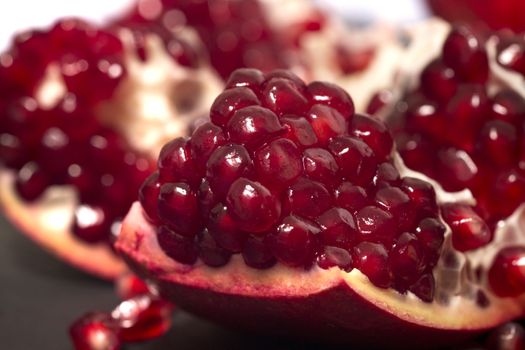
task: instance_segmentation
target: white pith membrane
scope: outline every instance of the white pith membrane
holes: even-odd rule
[[[156,159],[159,149],[172,137],[183,136],[188,133],[190,124],[200,117],[205,116],[214,98],[222,89],[221,80],[207,64],[202,61],[197,69],[186,68],[178,64],[169,56],[160,38],[153,34],[147,35],[145,41],[146,62],[141,61],[135,52],[129,31],[123,30],[119,34],[124,44],[124,62],[127,72],[111,99],[103,102],[97,108],[96,116],[101,123],[119,131],[129,143],[133,149]],[[19,197],[15,189],[15,172],[9,169],[0,168],[0,206],[8,219],[41,246],[73,265],[102,278],[114,279],[128,269],[106,243],[88,244],[75,237],[70,229],[78,202],[78,195],[72,186],[50,186],[37,201],[29,203]],[[51,64],[48,68],[34,96],[42,109],[52,109],[67,92],[56,66]],[[191,45],[200,45],[197,41],[195,34],[188,29],[180,33]],[[119,227],[113,227],[112,234],[118,232]]]
[[[439,329],[486,329],[523,315],[525,311],[525,295],[515,298],[501,298],[492,294],[487,284],[487,271],[497,253],[504,247],[516,245],[525,245],[525,204],[521,205],[511,216],[498,224],[494,240],[484,247],[464,253],[454,251],[451,240],[451,231],[448,225],[440,258],[433,272],[436,283],[435,297],[433,303],[425,303],[412,293],[401,294],[393,289],[382,289],[373,285],[366,276],[356,269],[348,273],[336,267],[324,270],[316,266],[307,271],[278,264],[266,271],[247,267],[239,254],[234,255],[228,264],[219,268],[210,268],[199,260],[191,266],[178,263],[167,256],[157,244],[155,228],[145,219],[140,204],[135,203],[123,223],[116,247],[133,261],[148,271],[154,279],[211,290],[219,293],[262,297],[287,296],[297,297],[315,294],[335,286],[343,281],[358,294],[378,307],[406,321]],[[383,85],[393,89],[396,102],[408,86],[414,86],[417,76],[430,60],[439,54],[443,43],[450,29],[450,25],[438,20],[431,20],[406,30],[410,40],[409,45],[400,51],[393,50],[398,57],[395,68],[391,68],[390,81],[383,77],[382,82],[391,82]],[[438,204],[453,202],[475,205],[475,200],[469,190],[453,193],[445,192],[438,183],[422,174],[406,168],[396,151],[392,157],[402,177],[411,176],[430,182],[435,187]],[[503,85],[518,87],[520,76],[495,67],[494,48],[495,43],[491,41],[488,46],[492,70],[498,79],[493,82],[494,90]],[[380,73],[367,71],[362,74],[379,77]],[[522,86],[518,91],[525,96]],[[392,58],[391,54],[385,53],[385,57]]]

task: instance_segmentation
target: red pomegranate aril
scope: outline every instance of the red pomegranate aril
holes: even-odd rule
[[[171,326],[171,320],[173,307],[170,303],[147,294],[137,296],[122,302],[111,312],[111,316],[118,325],[118,336],[124,342],[138,342],[156,338],[168,331]]]
[[[522,37],[517,35],[508,37],[500,36],[496,49],[497,51],[496,56],[496,60],[499,65],[507,69],[512,70],[521,74],[525,74],[525,49]]]
[[[513,322],[504,324],[492,331],[489,337],[486,342],[488,350],[520,350],[525,348],[525,330],[521,324]]]
[[[277,221],[281,213],[281,204],[273,194],[265,187],[261,184],[242,177],[234,182],[231,186],[226,197],[226,204],[228,209],[237,225],[240,229],[251,233],[262,234],[266,233]]]
[[[518,144],[518,138],[516,130],[514,126],[506,122],[498,120],[493,120],[486,123],[482,129],[478,139],[480,151],[489,158],[492,163],[500,167],[514,164],[517,158]]]
[[[65,183],[73,186],[80,192],[85,192],[89,191],[90,187],[94,182],[93,176],[88,169],[88,165],[82,165],[74,163],[67,166],[67,173]]]
[[[423,275],[418,281],[411,286],[409,290],[413,293],[419,298],[425,302],[432,302],[434,298],[435,290],[435,281],[433,275],[430,273]]]
[[[298,91],[302,92],[306,89],[306,85],[304,81],[295,74],[289,70],[281,69],[277,69],[269,72],[265,74],[265,80],[262,84],[262,86],[268,86],[273,79],[281,79],[289,81],[293,87],[295,87]]]
[[[373,183],[377,188],[381,188],[385,186],[392,185],[399,185],[400,179],[400,175],[398,171],[391,162],[384,162],[378,165],[376,174],[373,179]]]
[[[312,104],[322,104],[334,108],[346,119],[351,119],[354,114],[354,104],[347,92],[341,88],[334,84],[315,81],[307,85],[306,93]]]
[[[416,206],[411,202],[410,197],[399,188],[395,187],[387,186],[386,187],[379,189],[375,196],[375,204],[380,208],[390,213],[395,217],[398,226],[401,231],[410,229],[413,226],[416,219]]]
[[[184,138],[178,138],[168,143],[161,149],[158,161],[159,176],[162,181],[177,182],[185,181],[186,182],[195,183],[197,174],[195,168],[195,164],[191,156],[190,146]]]
[[[431,177],[435,177],[435,162],[430,160],[429,154],[437,153],[436,146],[420,134],[412,134],[402,133],[397,136],[396,141],[397,148],[406,165],[410,168],[424,173]]]
[[[276,115],[268,109],[258,106],[251,106],[237,110],[229,121],[226,127],[230,140],[233,142],[242,144],[249,149],[252,150],[256,148],[269,139],[280,134],[284,133],[285,129],[281,125]]]
[[[353,255],[352,253],[354,267],[360,270],[363,274],[367,276],[372,283],[378,287],[383,288],[389,288],[392,284],[392,277],[388,262],[388,255],[384,246],[378,243],[364,242],[360,242],[353,250]]]
[[[525,172],[515,169],[501,171],[494,181],[493,188],[494,203],[492,210],[495,215],[505,217],[512,214],[512,213],[519,205],[525,201]]]
[[[330,140],[328,147],[334,156],[339,166],[339,173],[350,181],[358,185],[366,185],[371,181],[375,173],[375,169],[377,165],[377,161],[371,148],[365,143],[359,139],[347,136],[339,136]]]
[[[247,235],[239,230],[234,220],[228,211],[227,207],[220,203],[219,202],[211,211],[209,215],[208,230],[217,243],[222,247],[231,252],[236,253],[240,252],[242,249],[242,245]]]
[[[503,297],[513,297],[525,293],[525,247],[519,246],[511,246],[502,249],[496,256],[488,272],[488,282],[493,292],[497,295]]]
[[[486,223],[470,206],[461,204],[447,204],[442,206],[442,212],[443,218],[451,228],[452,232],[452,241],[454,248],[462,252],[476,249],[486,245],[492,240],[493,236],[491,231]]]
[[[259,86],[263,83],[264,79],[264,75],[259,70],[250,68],[240,68],[233,72],[228,79],[226,83],[226,88],[243,87],[250,88],[255,92],[259,92]]]
[[[332,206],[332,198],[325,186],[318,182],[303,178],[299,178],[295,183],[290,186],[285,194],[284,205],[284,213],[290,213],[305,217],[310,219],[314,219]]]
[[[362,208],[369,204],[368,195],[363,187],[356,186],[349,182],[343,182],[335,191],[336,204],[352,213],[355,213]]]
[[[161,183],[159,180],[159,175],[156,171],[148,177],[139,190],[139,200],[146,215],[148,219],[154,223],[159,223],[160,221],[158,214],[157,203],[158,197],[160,193]]]
[[[450,67],[464,80],[468,82],[485,83],[488,78],[489,69],[488,64],[488,58],[481,42],[469,28],[465,26],[461,26],[452,30],[445,42],[443,48],[443,61]]]
[[[418,276],[426,269],[425,258],[423,248],[413,233],[404,232],[398,239],[389,254],[389,264],[395,279],[394,283],[401,290],[406,290],[417,281]]]
[[[447,103],[456,93],[459,83],[456,79],[456,75],[454,70],[444,65],[440,59],[436,59],[427,66],[424,69],[421,74],[421,90],[428,98],[441,103]]]
[[[289,266],[306,266],[310,265],[314,256],[315,243],[315,235],[319,232],[319,228],[314,223],[296,216],[291,215],[284,218],[278,226],[275,232],[266,237],[268,244],[273,254],[278,261]]]
[[[112,222],[110,209],[104,206],[93,204],[82,203],[75,209],[74,218],[74,223],[72,229],[73,234],[84,242],[91,243],[99,243],[107,238],[111,228]]]
[[[449,132],[444,135],[451,144],[467,151],[472,151],[474,148],[475,135],[482,126],[488,116],[489,104],[488,98],[485,91],[479,86],[472,86],[466,85],[461,87],[456,95],[450,100],[445,112],[446,123],[453,123],[454,128],[448,130]]]
[[[200,252],[199,257],[206,265],[214,267],[218,267],[223,266],[229,262],[231,255],[227,250],[218,245],[216,241],[206,228],[199,233],[197,240],[200,248]]]
[[[395,226],[395,217],[390,213],[381,209],[376,206],[367,206],[358,211],[356,215],[356,221],[361,240],[371,241],[380,243],[391,244],[396,234]]]
[[[332,154],[326,150],[321,148],[308,148],[303,153],[302,159],[304,172],[306,176],[313,180],[319,181],[326,184],[335,184],[336,175],[339,168]]]
[[[69,331],[75,350],[121,350],[121,341],[117,333],[117,324],[107,313],[90,313],[85,315],[71,325]]]
[[[440,137],[445,130],[444,119],[442,113],[438,108],[437,104],[418,96],[409,102],[409,106],[406,113],[407,123],[410,123],[416,129],[433,137]]]
[[[437,161],[439,172],[439,181],[446,191],[459,191],[467,188],[476,189],[480,184],[480,180],[479,175],[480,171],[479,166],[469,153],[460,149],[452,148],[438,150]]]
[[[184,264],[193,264],[197,260],[199,251],[194,239],[179,234],[164,226],[158,228],[157,236],[158,242],[161,248],[168,256],[177,261]]]
[[[196,194],[187,183],[166,183],[161,186],[158,201],[158,213],[159,217],[163,222],[168,224],[175,232],[185,236],[192,237],[196,234],[200,224],[200,220],[198,216],[198,204]]]
[[[352,256],[350,252],[342,248],[329,246],[325,246],[324,248],[317,258],[317,265],[323,269],[329,269],[333,267],[338,267],[347,272],[349,272],[353,269],[353,265]]]
[[[421,244],[425,250],[426,254],[426,259],[427,265],[434,267],[439,257],[439,253],[444,241],[444,234],[446,230],[445,226],[441,222],[436,219],[432,218],[424,218],[418,225],[415,231],[416,236],[418,240]]]
[[[141,279],[134,274],[130,272],[121,275],[115,282],[115,289],[116,293],[121,300],[125,300],[141,295],[148,294],[150,291],[148,285]]]
[[[422,180],[415,178],[410,177],[406,177],[401,180],[400,188],[409,196],[411,200],[417,208],[419,217],[426,215],[433,215],[437,214],[438,210],[436,202],[436,196],[435,191],[431,184]]]
[[[264,238],[261,237],[249,236],[244,243],[242,252],[242,256],[246,265],[254,268],[261,269],[266,269],[271,267],[276,264],[276,260]]]
[[[492,106],[491,110],[493,118],[507,122],[514,125],[518,125],[525,120],[525,99],[520,95],[512,90],[506,89],[501,89],[496,95],[492,97]]]
[[[346,131],[348,123],[341,113],[333,108],[319,104],[314,104],[307,113],[307,117],[320,144],[324,146],[328,143],[331,138],[340,135]]]
[[[296,145],[304,147],[314,146],[318,141],[317,137],[313,129],[308,120],[303,117],[289,115],[281,118],[281,122],[288,132],[283,136],[294,142]]]
[[[328,210],[319,217],[317,221],[321,228],[319,235],[319,240],[326,246],[332,246],[347,249],[347,250],[351,249],[358,240],[359,236],[354,218],[351,213],[344,209],[336,207]]]
[[[210,156],[207,163],[207,169],[206,176],[214,193],[219,196],[224,196],[227,192],[231,184],[239,177],[248,175],[252,172],[253,164],[249,154],[245,147],[237,144],[228,144],[217,148]]]
[[[356,114],[352,119],[349,129],[351,134],[364,141],[374,152],[376,157],[380,159],[384,159],[392,153],[393,144],[393,140],[388,130],[384,124],[368,116],[361,114]]]
[[[27,163],[18,171],[15,184],[18,194],[24,199],[28,201],[33,201],[40,197],[50,184],[50,180],[45,173],[36,162],[32,162]]]
[[[280,116],[284,114],[293,113],[302,113],[308,108],[308,102],[301,91],[298,88],[291,80],[283,78],[275,77],[266,82],[264,89],[261,94],[261,98],[265,106]]]
[[[194,132],[191,140],[190,147],[191,156],[201,173],[205,171],[206,163],[210,156],[216,148],[224,144],[225,142],[225,137],[221,128],[211,123],[207,122],[197,128]]]
[[[244,87],[235,87],[237,88],[232,88],[225,91],[217,97],[211,107],[210,114],[210,118],[213,123],[221,127],[226,125],[236,110],[246,107],[260,104],[259,100],[251,89]]]
[[[255,169],[261,182],[272,188],[281,188],[287,185],[299,176],[303,170],[301,158],[301,154],[297,146],[290,140],[283,138],[279,138],[270,142],[255,152],[254,157],[254,161]]]

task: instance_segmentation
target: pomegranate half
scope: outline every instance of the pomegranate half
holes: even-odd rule
[[[178,138],[165,145],[160,153],[157,171],[148,178],[140,190],[140,203],[134,203],[124,221],[114,247],[138,275],[152,282],[162,295],[186,310],[228,326],[260,333],[320,342],[374,346],[390,346],[393,342],[405,348],[426,348],[454,344],[522,315],[525,310],[524,296],[498,297],[487,284],[487,266],[502,246],[502,238],[467,251],[454,247],[452,231],[442,220],[445,202],[466,206],[472,201],[467,192],[447,193],[436,183],[423,175],[406,169],[393,146],[392,136],[381,121],[355,112],[352,100],[344,90],[330,83],[314,82],[307,84],[290,72],[276,71],[265,74],[253,69],[242,69],[234,72],[226,83],[226,90],[217,97],[210,110],[210,122],[198,127],[189,139]],[[497,237],[504,237],[525,219],[522,212],[498,230]],[[476,242],[477,236],[464,238],[467,243]]]

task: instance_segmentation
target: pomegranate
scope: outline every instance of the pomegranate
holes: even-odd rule
[[[160,36],[153,33],[144,33],[134,28],[113,30],[98,28],[79,19],[62,19],[49,29],[32,31],[18,35],[8,50],[0,56],[0,165],[0,204],[7,216],[27,235],[66,261],[100,277],[114,278],[126,268],[110,247],[112,237],[139,187],[151,169],[153,156],[169,134],[187,134],[189,123],[204,114],[202,107],[210,103],[210,98],[221,84],[204,59],[197,55],[199,42],[171,37],[185,43],[180,56],[169,55]],[[193,57],[192,62],[187,62],[188,57]],[[141,59],[140,52],[146,53]]]
[[[468,207],[472,200],[463,193],[447,193],[434,181],[404,167],[386,125],[377,119],[355,112],[352,100],[346,92],[336,85],[324,82],[305,83],[292,73],[278,70],[264,74],[254,69],[242,69],[233,72],[226,84],[226,90],[217,97],[210,110],[210,121],[198,127],[190,138],[177,138],[166,144],[160,153],[156,170],[142,185],[138,198],[124,220],[115,247],[136,273],[152,282],[163,296],[171,299],[183,308],[226,325],[264,333],[324,342],[384,346],[396,341],[397,347],[414,348],[453,344],[523,314],[525,306],[519,297],[501,297],[488,287],[488,265],[502,244],[501,239],[486,240],[472,231],[484,226],[479,223],[463,226],[463,245],[458,248],[450,228],[442,219],[446,202]],[[524,216],[515,215],[514,220],[524,220]],[[512,231],[512,225],[500,228]]]

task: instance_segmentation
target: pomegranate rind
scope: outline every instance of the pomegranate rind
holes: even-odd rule
[[[394,339],[400,346],[411,347],[452,344],[463,340],[523,314],[525,304],[516,299],[494,299],[490,306],[482,309],[472,300],[454,296],[446,307],[437,303],[424,303],[411,294],[402,295],[392,290],[380,289],[372,285],[365,276],[355,269],[349,273],[336,268],[325,270],[316,267],[306,271],[286,267],[279,265],[267,270],[258,270],[247,267],[237,255],[229,264],[218,269],[207,267],[200,261],[191,266],[177,263],[164,254],[158,245],[154,227],[145,219],[140,203],[134,203],[124,221],[115,247],[135,272],[155,284],[162,295],[168,298],[184,309],[222,324],[266,334],[333,343],[351,343],[381,346],[391,345]]]
[[[87,244],[76,238],[70,230],[73,210],[75,204],[74,195],[63,191],[52,194],[51,190],[35,203],[29,204],[21,199],[17,194],[13,185],[14,177],[12,173],[5,170],[0,170],[0,207],[5,216],[22,232],[40,246],[62,260],[90,274],[106,280],[113,280],[128,270],[125,263],[112,251],[108,244],[101,243],[93,245]]]

